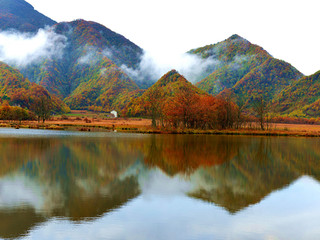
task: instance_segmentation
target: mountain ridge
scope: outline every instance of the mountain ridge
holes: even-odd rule
[[[35,33],[41,28],[54,25],[56,22],[53,20],[35,10],[32,5],[23,0],[0,0],[0,28],[2,31],[6,30],[15,29],[22,32],[31,32]]]
[[[231,87],[254,68],[260,65],[271,56],[270,54],[261,47],[252,43],[236,34],[235,34],[225,40],[217,43],[191,50],[188,53],[197,55],[206,59],[213,58],[220,63],[214,68],[213,68],[211,73],[206,77],[195,85],[210,94],[216,95],[225,89]]]
[[[18,31],[34,33],[45,26],[51,26],[46,30],[62,36],[66,40],[62,55],[44,57],[37,62],[25,67],[18,67],[19,71],[28,79],[46,88],[50,93],[55,95],[75,109],[98,108],[108,110],[113,109],[122,110],[132,99],[141,95],[145,91],[140,89],[143,83],[126,72],[126,69],[138,70],[145,51],[125,37],[98,23],[81,19],[69,22],[58,23],[35,10],[33,6],[23,0],[0,0],[0,29],[4,31],[11,29]],[[275,58],[264,49],[237,34],[234,34],[225,40],[188,51],[188,54],[195,55],[205,60],[214,60],[200,75],[205,77],[194,85],[202,90],[191,90],[199,93],[203,91],[214,96],[222,96],[229,90],[245,102],[246,109],[250,111],[254,99],[263,96],[270,104],[277,114],[287,114],[295,116],[317,116],[320,103],[319,91],[316,83],[311,83],[317,74],[305,76],[290,64],[286,62]],[[158,80],[175,81],[170,76],[176,76],[179,72],[171,71]],[[302,93],[313,100],[308,102],[305,98],[292,97]],[[291,97],[294,106],[289,106],[284,96]],[[313,96],[304,89],[310,82]],[[160,81],[151,86],[150,90],[161,86]],[[161,84],[172,86],[168,81]],[[176,91],[176,86],[171,88],[172,92]],[[302,89],[299,94],[295,87]],[[183,84],[188,85],[187,80]]]

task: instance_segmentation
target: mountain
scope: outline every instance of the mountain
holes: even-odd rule
[[[143,53],[142,49],[124,37],[97,23],[82,20],[78,20],[70,22],[57,23],[38,12],[29,4],[23,0],[0,0],[0,25],[2,30],[14,29],[17,32],[37,32],[41,27],[51,26],[40,33],[46,36],[49,42],[44,48],[44,53],[38,51],[36,60],[30,60],[23,64],[10,62],[11,66],[18,69],[26,77],[32,82],[36,83],[46,88],[49,92],[65,102],[75,109],[88,109],[88,108],[108,111],[113,109],[120,110],[134,96],[139,92],[139,87],[121,68],[135,70],[139,66]],[[32,37],[28,36],[28,40],[32,40]]]
[[[151,101],[159,101],[163,105],[169,102],[173,97],[177,96],[182,93],[187,93],[190,98],[196,95],[206,95],[206,93],[192,84],[181,75],[175,70],[171,70],[163,76],[154,84],[143,93],[139,98],[133,99],[127,107],[126,110],[127,115],[132,116],[147,116],[146,104]]]
[[[236,99],[248,110],[252,107],[252,103],[258,98],[263,98],[268,104],[284,89],[293,84],[304,75],[287,62],[273,58],[269,53],[262,48],[237,35],[234,35],[224,41],[211,45],[189,51],[190,54],[196,54],[205,59],[215,59],[216,64],[212,73],[195,85],[210,94],[223,96],[228,93],[233,93]]]
[[[40,28],[44,28],[46,26],[51,26],[55,24],[55,21],[45,16],[37,11],[28,3],[23,0],[0,0],[0,30],[6,30],[13,29],[22,32],[37,32]]]
[[[38,83],[43,86],[50,92],[62,99],[74,109],[100,108],[109,111],[115,108],[118,110],[122,108],[130,98],[133,95],[139,90],[138,85],[119,67],[124,66],[134,69],[139,65],[143,50],[133,43],[124,37],[97,23],[81,20],[58,23],[50,29],[66,40],[62,43],[61,54],[42,59],[41,61],[21,68],[21,71],[32,81]]]
[[[289,86],[299,79],[303,76],[300,72],[288,63],[274,58],[268,58],[268,59],[259,66],[258,66],[253,69],[234,85],[231,90],[237,97],[237,98],[242,100],[246,108],[252,107],[252,103],[256,100],[256,98],[262,97],[266,103],[270,103],[274,98],[278,94],[285,88]],[[225,89],[221,94],[223,95],[226,91]]]
[[[272,56],[260,47],[251,43],[245,39],[237,35],[233,35],[224,41],[212,45],[208,45],[197,49],[190,50],[188,53],[197,55],[204,59],[214,60],[215,65],[211,67],[212,72],[205,78],[196,84],[196,86],[212,95],[216,95],[225,89],[233,86],[255,67],[259,66]]]
[[[17,70],[11,67],[4,63],[0,62],[0,102],[7,100],[9,103],[30,109],[35,96],[39,97],[44,96],[49,97],[53,105],[53,111],[57,113],[66,112],[70,110],[62,101],[53,95],[49,94],[47,90],[37,84],[31,82],[27,79]]]
[[[310,76],[303,77],[289,86],[282,90],[274,99],[272,103],[272,108],[276,112],[288,115],[294,117],[319,117],[320,115],[320,79],[320,70],[314,74]]]
[[[0,30],[12,29],[23,32],[34,32],[49,25],[44,34],[49,34],[53,39],[46,49],[50,54],[42,54],[38,59],[27,64],[11,64],[32,82],[39,84],[74,109],[92,109],[108,111],[115,109],[119,111],[124,109],[132,99],[136,98],[142,94],[141,88],[145,88],[145,79],[140,79],[132,73],[139,69],[144,52],[141,48],[123,36],[95,22],[80,20],[58,23],[38,12],[29,4],[23,0],[0,0]],[[251,109],[253,100],[258,97],[264,97],[269,103],[276,101],[285,104],[285,99],[281,100],[280,92],[284,90],[291,96],[293,89],[289,89],[299,79],[305,76],[288,63],[274,58],[262,48],[235,34],[223,41],[218,43],[191,50],[188,53],[202,58],[210,63],[200,75],[205,77],[195,86],[212,95],[223,95],[227,92],[232,92],[242,101],[247,109]],[[169,97],[184,86],[190,92],[201,91],[191,87],[189,81],[180,81],[181,77],[174,77],[177,73],[171,71],[145,92],[147,94],[159,87],[161,94]],[[298,109],[280,105],[276,108],[279,113],[307,116],[316,116],[317,109],[320,104],[316,98],[312,100],[303,100]],[[174,82],[177,78],[179,83],[171,84],[170,80]]]

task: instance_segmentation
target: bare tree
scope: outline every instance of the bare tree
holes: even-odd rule
[[[246,119],[243,112],[245,106],[245,102],[243,97],[239,95],[238,95],[236,99],[236,103],[238,107],[238,109],[236,117],[236,128],[238,129],[242,127],[245,123]]]
[[[149,114],[152,120],[152,126],[155,127],[157,126],[157,120],[161,118],[162,112],[162,108],[161,93],[159,89],[155,88],[154,89],[150,89],[149,93],[147,95],[147,111]]]
[[[266,123],[265,118],[268,114],[268,110],[267,103],[264,96],[260,96],[256,98],[255,98],[253,102],[253,109],[257,116],[261,130],[265,130],[265,125]]]
[[[41,119],[43,122],[43,123],[48,119],[49,119],[51,114],[52,108],[52,104],[51,99],[49,95],[39,95],[41,96],[37,96],[32,99],[32,103],[31,108],[33,112],[37,115],[38,123]]]
[[[236,99],[236,95],[235,94],[231,89],[226,89],[228,90],[225,90],[222,96],[222,98],[225,102],[226,116],[226,126],[227,128],[231,128],[234,127],[236,120],[237,122],[237,115],[239,114],[234,111],[236,110],[234,106],[235,106],[234,104]],[[238,108],[237,111],[238,112]]]

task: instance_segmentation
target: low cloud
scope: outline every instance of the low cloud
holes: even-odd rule
[[[105,68],[101,68],[100,71],[100,75],[105,77],[110,75],[117,74],[115,73],[119,72],[119,68],[118,68],[114,66],[110,66],[112,67]]]
[[[121,68],[132,78],[137,81],[146,82],[154,82],[158,80],[162,76],[169,71],[173,69],[177,70],[181,74],[185,76],[190,82],[195,83],[199,81],[211,73],[220,64],[219,60],[210,57],[205,59],[197,55],[185,53],[181,54],[160,54],[149,52],[145,52],[141,59],[140,65],[137,69],[133,69],[125,65],[122,65]]]
[[[100,60],[101,62],[102,57],[105,57],[111,60],[113,60],[113,50],[108,48],[105,48],[102,50],[97,47],[93,46],[86,45],[84,48],[81,48],[83,55],[76,61],[80,64],[87,65],[92,65],[90,66],[96,65]]]
[[[84,54],[80,57],[79,57],[77,61],[79,64],[88,65],[96,65],[101,59],[101,55],[99,52],[98,48],[93,46],[87,46],[82,50]]]
[[[118,66],[130,77],[137,82],[143,83],[148,86],[155,82],[170,70],[175,69],[181,74],[185,76],[190,82],[195,83],[203,79],[211,73],[220,65],[220,61],[216,58],[212,57],[206,58],[193,54],[184,53],[182,54],[176,53],[178,54],[171,53],[167,54],[154,52],[150,51],[146,51],[142,56],[139,66],[135,69],[124,64]],[[106,57],[117,64],[118,60],[116,54],[119,50],[112,48],[107,48],[101,49],[91,46],[86,46],[83,50],[83,54],[77,61],[79,64],[94,65],[98,63],[101,59],[101,57]],[[103,76],[105,73],[105,69],[100,72]]]
[[[36,34],[22,33],[14,31],[8,31],[0,32],[0,60],[9,64],[15,65],[19,67],[26,67],[27,65],[36,63],[44,58],[61,58],[63,54],[63,51],[66,45],[67,40],[65,36],[60,35],[49,29],[40,29]]]

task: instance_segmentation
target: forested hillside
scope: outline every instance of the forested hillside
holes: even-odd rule
[[[290,86],[289,86],[279,93],[274,99],[272,103],[272,108],[275,112],[283,114],[287,114],[293,117],[320,117],[320,70],[318,72],[310,76],[303,77]]]
[[[6,64],[0,62],[0,102],[2,103],[5,101],[12,105],[17,105],[23,108],[27,108],[33,110],[39,106],[39,102],[45,100],[52,107],[52,112],[57,113],[64,113],[70,111],[69,107],[63,102],[59,99],[53,95],[52,95],[44,88],[35,83],[32,83],[27,79],[17,70],[12,68]]]
[[[278,60],[273,58],[269,58],[269,59],[259,66],[253,69],[247,74],[231,88],[229,90],[235,94],[236,101],[240,102],[248,109],[252,108],[252,104],[258,99],[262,99],[268,104],[270,104],[277,94],[278,94],[285,88],[289,86],[302,77],[303,75],[297,70],[289,64],[283,61]],[[224,90],[221,95],[228,91]]]
[[[224,41],[189,51],[189,53],[198,55],[206,59],[215,59],[216,64],[211,74],[195,85],[210,94],[215,95],[227,88],[231,88],[233,86],[254,68],[261,65],[266,60],[272,56],[259,46],[252,44],[245,39],[237,35],[234,35]]]
[[[49,58],[23,68],[22,71],[29,79],[45,87],[50,92],[65,100],[74,109],[103,109],[108,112],[114,108],[118,110],[122,108],[130,98],[139,89],[136,83],[126,75],[126,74],[119,66],[126,65],[134,69],[139,63],[142,50],[137,46],[122,36],[114,32],[99,24],[82,20],[78,20],[71,22],[65,22],[55,25],[52,29],[55,33],[65,37],[66,43],[61,55]]]

